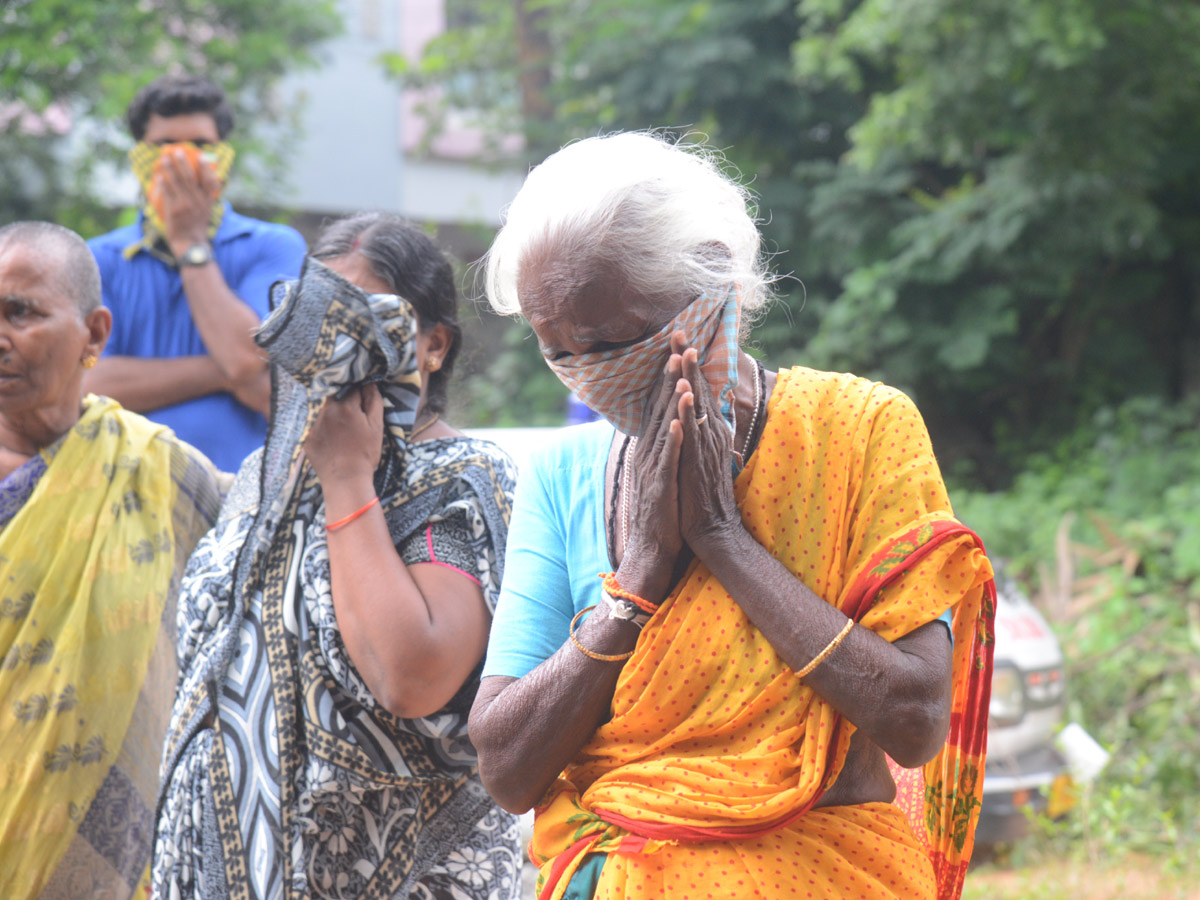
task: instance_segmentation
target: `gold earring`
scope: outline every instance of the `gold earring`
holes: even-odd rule
[[[441,361],[436,359],[430,359],[428,363],[427,368],[430,373],[435,372],[439,370],[441,365]]]
[[[81,362],[83,367],[86,369],[90,369],[94,368],[98,361],[96,356],[89,354],[83,358]]]

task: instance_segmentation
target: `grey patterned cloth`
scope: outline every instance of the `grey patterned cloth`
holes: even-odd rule
[[[260,478],[261,502],[254,526],[239,558],[238,579],[244,583],[267,550],[300,470],[303,444],[326,399],[352,386],[376,382],[383,396],[385,425],[392,447],[401,452],[416,417],[421,381],[416,365],[416,320],[409,302],[398,296],[381,294],[369,295],[318,261],[309,258],[298,280],[278,282],[272,289],[272,314],[263,322],[255,339],[269,353],[273,369],[271,422],[264,450]]]
[[[443,710],[422,719],[400,720],[378,704],[345,651],[333,607],[323,499],[319,484],[299,451],[323,399],[350,385],[378,380],[385,407],[384,449],[375,485],[396,546],[429,529],[463,535],[456,559],[469,561],[490,609],[498,596],[514,476],[511,461],[493,444],[461,437],[408,444],[419,388],[415,367],[415,324],[409,304],[399,297],[366,294],[312,260],[298,282],[277,291],[278,305],[259,338],[276,365],[272,423],[266,446],[243,464],[216,526],[196,549],[185,574],[178,614],[181,685],[166,743],[153,875],[155,895],[166,898],[442,898],[510,898],[518,893],[521,864],[517,820],[495,807],[480,783],[465,724],[479,669]]]

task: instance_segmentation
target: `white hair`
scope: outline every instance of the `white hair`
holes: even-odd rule
[[[567,145],[534,168],[508,210],[486,259],[487,299],[499,314],[519,314],[521,309],[517,283],[523,263],[531,252],[552,260],[567,257],[584,272],[596,271],[593,266],[610,266],[626,278],[629,288],[653,299],[718,292],[733,282],[741,287],[743,322],[748,323],[769,298],[770,277],[761,248],[761,237],[750,209],[751,193],[724,170],[728,167],[718,152],[700,145],[681,146],[651,132],[629,132],[591,138]]]

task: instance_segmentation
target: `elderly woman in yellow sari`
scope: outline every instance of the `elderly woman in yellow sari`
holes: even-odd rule
[[[571,144],[531,172],[488,256],[488,292],[495,309],[525,314],[554,373],[608,421],[574,428],[532,458],[517,488],[503,588],[470,728],[487,788],[510,811],[537,807],[530,855],[539,864],[541,897],[664,897],[951,898],[959,895],[980,802],[991,656],[992,572],[978,538],[954,518],[925,427],[912,402],[899,391],[855,376],[795,368],[770,373],[738,347],[745,324],[765,299],[767,279],[745,193],[707,154],[643,134],[622,134]]]
[[[105,398],[81,395],[82,372],[95,364],[110,331],[111,315],[100,304],[100,275],[87,245],[73,232],[49,223],[23,222],[0,228],[0,736],[0,895],[7,900],[145,896],[159,760],[174,691],[174,593],[183,565],[196,542],[214,521],[219,502],[215,471],[203,456],[156,425]]]

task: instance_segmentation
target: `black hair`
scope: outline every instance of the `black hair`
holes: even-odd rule
[[[443,413],[447,404],[448,386],[462,341],[462,329],[458,319],[458,302],[452,267],[444,255],[424,232],[400,217],[384,213],[362,213],[333,222],[324,229],[313,246],[310,257],[320,260],[336,259],[358,253],[369,262],[372,272],[398,295],[409,301],[416,313],[420,329],[429,329],[438,324],[444,325],[450,335],[449,345],[438,370],[427,374],[425,403],[430,412]]]
[[[223,91],[207,77],[188,75],[167,75],[159,78],[142,89],[131,103],[126,112],[126,120],[131,133],[135,140],[140,141],[144,136],[150,117],[155,114],[165,118],[195,113],[210,114],[215,122],[219,138],[224,139],[234,126],[234,115]]]
[[[26,246],[47,257],[49,268],[61,289],[76,303],[82,317],[102,306],[101,279],[95,258],[83,239],[71,229],[52,223],[41,221],[19,221],[0,227],[0,251],[11,245]]]

